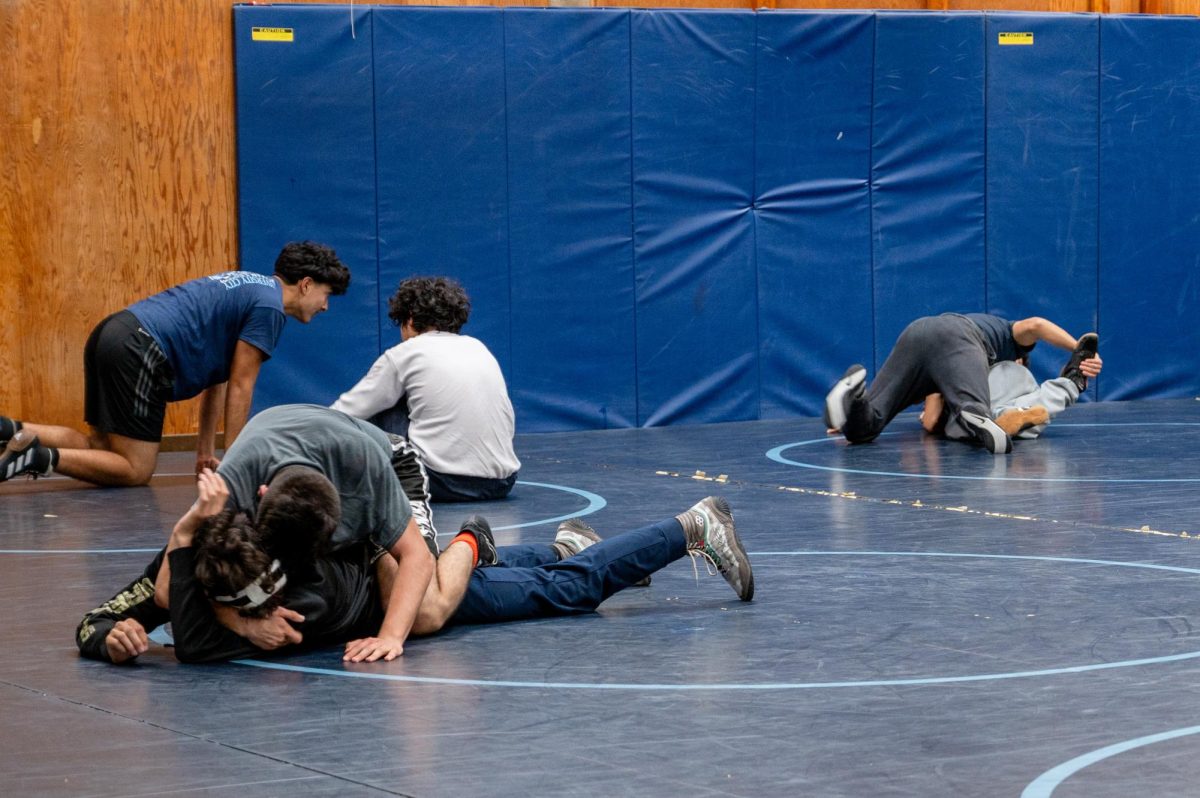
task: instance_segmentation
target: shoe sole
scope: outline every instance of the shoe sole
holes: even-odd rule
[[[847,421],[847,415],[845,398],[849,393],[858,389],[865,381],[866,371],[864,366],[856,365],[851,367],[834,385],[826,396],[823,419],[827,427],[841,431]]]
[[[1049,423],[1049,413],[1042,405],[1028,408],[1005,411],[996,420],[996,424],[1009,436],[1015,436],[1030,428]]]
[[[712,504],[722,523],[727,529],[727,536],[741,560],[746,566],[745,571],[746,579],[742,592],[738,594],[740,599],[747,602],[752,600],[755,588],[753,571],[746,551],[737,532],[730,507],[727,501],[721,497],[713,497]]]
[[[960,416],[975,437],[978,442],[995,455],[1007,454],[1011,452],[1011,438],[991,419],[981,415],[967,411],[961,411]]]

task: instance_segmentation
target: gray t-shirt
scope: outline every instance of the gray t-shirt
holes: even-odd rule
[[[341,498],[341,519],[332,537],[332,549],[341,549],[369,539],[388,550],[397,542],[412,516],[411,507],[392,468],[390,440],[378,427],[327,408],[314,405],[282,405],[262,411],[249,421],[220,464],[217,472],[227,481],[234,506],[253,515],[257,510],[259,485],[267,484],[282,467],[300,465],[317,469],[331,481]]]

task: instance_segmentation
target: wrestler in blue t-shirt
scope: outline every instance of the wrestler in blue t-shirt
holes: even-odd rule
[[[226,448],[235,440],[248,419],[254,387],[261,364],[273,354],[287,316],[305,323],[328,308],[328,296],[345,294],[351,277],[332,249],[312,242],[285,245],[277,260],[273,277],[247,272],[227,272],[193,280],[158,293],[106,318],[93,331],[85,347],[85,419],[92,429],[89,436],[70,428],[17,421],[0,415],[0,482],[22,473],[37,476],[55,472],[101,485],[140,485],[148,482],[156,464],[167,403],[201,395],[196,471],[216,467],[215,438],[218,417],[224,407]]]

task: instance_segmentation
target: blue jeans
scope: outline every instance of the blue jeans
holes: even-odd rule
[[[478,624],[593,612],[609,596],[643,579],[686,553],[686,539],[678,521],[673,518],[606,539],[573,557],[560,561],[549,543],[499,547],[500,565],[476,569],[472,572],[463,601],[450,620],[450,624]]]

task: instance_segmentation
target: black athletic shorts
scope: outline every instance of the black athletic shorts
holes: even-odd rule
[[[100,432],[113,433],[146,442],[161,442],[166,406],[173,395],[173,371],[160,347],[150,334],[142,329],[136,317],[128,311],[120,311],[100,322],[92,332],[85,347],[84,357],[85,377],[85,421]]]

